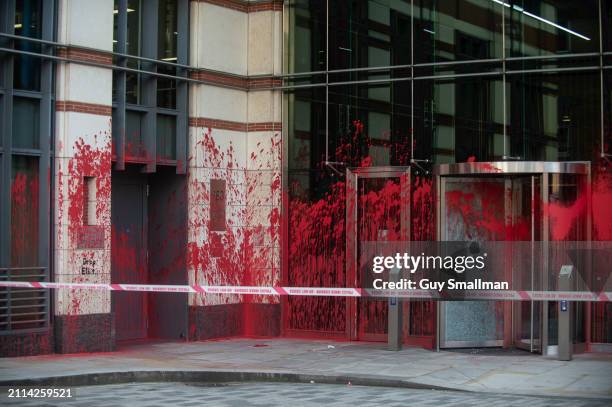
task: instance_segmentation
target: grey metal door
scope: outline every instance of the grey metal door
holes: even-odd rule
[[[112,189],[112,222],[111,279],[112,283],[146,284],[148,280],[146,219],[146,179],[139,177],[131,177],[113,174]],[[131,340],[147,338],[147,293],[131,292],[112,292],[112,306],[115,317],[116,340]]]

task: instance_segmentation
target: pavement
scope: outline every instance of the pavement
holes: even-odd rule
[[[400,388],[450,390],[469,392],[580,398],[587,400],[603,399],[612,404],[612,354],[592,353],[574,355],[573,361],[565,362],[521,351],[483,350],[446,351],[434,352],[418,348],[406,348],[398,352],[388,351],[383,343],[345,342],[317,340],[236,338],[221,341],[144,343],[125,346],[116,352],[91,354],[53,355],[13,358],[0,358],[0,386],[30,385],[83,386],[98,384],[105,385],[134,382],[187,382],[210,383],[247,382],[296,382],[320,384],[324,383],[381,386]]]
[[[44,405],[113,407],[118,406],[142,407],[194,406],[323,406],[424,406],[437,407],[442,406],[485,407],[550,407],[604,407],[609,406],[608,400],[589,400],[570,398],[552,400],[548,397],[485,394],[464,392],[359,386],[292,383],[235,383],[212,387],[205,385],[190,383],[130,383],[119,385],[104,385],[73,388],[72,398],[52,399],[17,399],[0,396],[0,404],[7,406],[37,407]]]

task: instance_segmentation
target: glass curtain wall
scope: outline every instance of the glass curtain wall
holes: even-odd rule
[[[346,286],[344,211],[343,202],[346,168],[364,166],[412,166],[412,239],[435,239],[430,216],[431,164],[497,160],[592,161],[595,169],[604,168],[604,155],[610,153],[612,110],[612,5],[602,0],[573,1],[569,0],[372,0],[364,1],[316,0],[290,0],[288,4],[287,69],[285,73],[287,154],[285,162],[287,171],[289,240],[287,276],[290,284]],[[347,316],[341,300],[290,299],[287,329],[325,331],[344,335],[344,322],[333,323],[325,317],[306,318],[307,309],[316,309],[314,301],[329,301],[327,314],[345,322]],[[308,223],[322,213],[332,220],[328,228]],[[610,239],[608,226],[600,225],[600,240]],[[428,326],[414,327],[424,335],[432,330]],[[610,331],[600,335],[603,341],[612,341]],[[611,317],[608,304],[598,311]],[[424,302],[413,312],[424,314]]]
[[[8,0],[0,3],[0,32],[8,36],[0,36],[1,45],[15,51],[3,53],[0,64],[0,279],[20,281],[46,281],[49,277],[50,193],[49,173],[51,162],[53,95],[53,66],[51,60],[45,60],[25,54],[43,52],[43,46],[37,40],[54,41],[55,2],[38,0]],[[12,289],[4,288],[0,290],[0,334],[15,332],[34,332],[47,330],[49,321],[49,299],[47,290]]]
[[[187,62],[188,2],[184,0],[115,0],[114,17],[114,51],[120,55],[115,55],[115,63],[135,71],[114,71],[113,97],[114,101],[113,122],[114,157],[119,169],[128,162],[145,164],[148,172],[154,172],[156,165],[177,165],[177,171],[183,174],[186,153],[187,113],[187,85],[179,84],[172,76],[185,74],[184,66]]]

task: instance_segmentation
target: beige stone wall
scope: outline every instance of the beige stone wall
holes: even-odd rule
[[[276,285],[280,278],[280,178],[282,135],[280,131],[281,113],[281,92],[251,89],[249,85],[256,79],[271,78],[281,72],[281,55],[282,11],[267,10],[247,12],[204,2],[192,3],[191,18],[191,65],[238,76],[247,85],[238,89],[230,89],[217,85],[190,85],[190,126],[189,197],[189,243],[194,261],[188,262],[190,282],[194,284],[237,285]],[[212,178],[225,179],[227,184],[227,215],[228,229],[225,233],[209,231],[210,211],[209,185]],[[190,300],[190,305],[207,305],[239,302],[245,300],[239,296],[194,296]],[[225,253],[218,258],[215,245],[219,240],[225,248]],[[269,302],[277,299],[253,297],[250,302]]]
[[[110,69],[68,63],[56,65],[56,103],[54,161],[55,188],[54,193],[54,280],[61,282],[75,282],[110,283],[111,217],[110,194],[112,73]],[[113,0],[60,0],[58,7],[58,41],[64,44],[85,46],[107,51],[112,51],[113,25]],[[60,315],[78,315],[104,313],[110,312],[110,292],[86,290],[55,290],[55,314]],[[90,202],[86,205],[83,193],[84,177],[95,177],[95,186],[90,192]],[[86,236],[102,237],[100,241],[93,244],[85,243]],[[89,210],[89,224],[85,226],[83,218],[84,206]]]

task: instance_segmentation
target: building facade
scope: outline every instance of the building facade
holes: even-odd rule
[[[345,1],[329,0],[6,0],[0,6],[0,279],[18,281],[51,281],[71,283],[267,286],[358,287],[362,282],[357,271],[361,241],[397,240],[612,241],[610,152],[612,109],[612,6],[608,1],[394,0]],[[0,288],[0,348],[2,356],[109,351],[124,341],[154,338],[189,341],[238,336],[289,336],[362,340],[386,340],[386,301],[327,297],[276,297],[244,295],[114,292],[104,290]],[[468,346],[513,346],[547,354],[556,344],[556,302],[468,302],[452,304],[421,300],[405,302],[404,343],[435,349]],[[580,304],[575,310],[574,339],[578,350],[595,351],[612,343],[610,302]],[[477,316],[454,327],[452,315]]]

